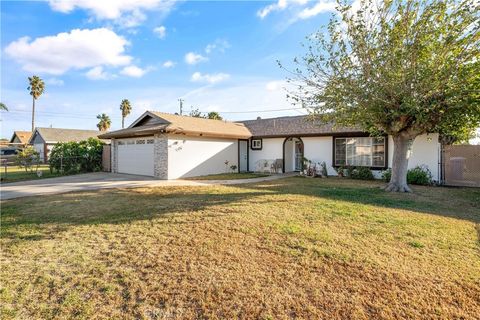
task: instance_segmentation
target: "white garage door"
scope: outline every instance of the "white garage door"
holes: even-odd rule
[[[118,140],[118,172],[121,173],[134,174],[139,175],[154,176],[154,140],[153,137],[143,138],[124,140]]]

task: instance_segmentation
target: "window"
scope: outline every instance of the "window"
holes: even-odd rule
[[[126,143],[127,145],[131,145],[135,144],[135,141],[133,140],[128,140]]]
[[[385,137],[354,137],[350,138],[334,138],[334,166],[354,166],[377,167],[385,167],[386,163],[385,151],[386,149],[386,141]]]
[[[118,145],[123,145],[126,143],[123,141],[118,141]]]
[[[262,148],[262,139],[252,139],[251,142],[251,149],[254,150],[261,150]]]
[[[148,144],[154,144],[154,139],[147,139],[146,142]]]
[[[136,144],[145,144],[145,140],[136,140]]]

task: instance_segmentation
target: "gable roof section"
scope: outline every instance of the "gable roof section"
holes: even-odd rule
[[[30,131],[14,131],[14,132],[11,139],[10,140],[10,144],[11,142],[12,144],[16,137],[18,138],[21,144],[28,144],[30,138],[32,134]]]
[[[223,138],[245,139],[251,137],[249,130],[241,123],[229,122],[221,120],[216,120],[186,116],[175,115],[167,113],[152,111],[147,111],[126,129],[119,130],[100,135],[99,138],[125,138],[131,136],[141,136],[159,133],[181,134],[189,136],[197,136]]]
[[[241,121],[249,130],[253,137],[277,137],[300,136],[326,136],[341,133],[357,133],[362,131],[359,128],[335,126],[333,122],[323,122],[308,116],[290,116],[288,117],[283,117],[264,119]]]
[[[99,132],[95,130],[85,130],[73,129],[51,128],[36,128],[29,141],[30,144],[32,140],[38,133],[46,143],[71,142],[75,141],[76,142],[86,140],[89,138],[98,138]]]

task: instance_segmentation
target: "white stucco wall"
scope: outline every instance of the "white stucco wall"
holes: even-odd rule
[[[412,145],[408,168],[413,168],[419,165],[425,165],[431,170],[434,181],[439,179],[439,173],[440,145],[438,142],[438,134],[431,134],[418,136]],[[333,140],[331,136],[324,137],[303,137],[302,140],[304,144],[304,157],[313,162],[318,163],[325,162],[327,166],[328,175],[337,175],[332,165],[332,146]],[[270,138],[268,139],[263,139],[263,146],[262,150],[249,150],[250,166],[251,171],[258,171],[258,163],[267,160],[283,159],[283,143],[286,138]],[[389,136],[388,161],[388,167],[392,167],[393,149],[393,140]],[[286,148],[287,158],[285,163],[287,168],[291,166],[292,160],[288,153],[293,153],[293,149],[288,147],[288,142]],[[380,171],[374,171],[375,175],[380,179]]]
[[[262,140],[262,150],[255,150],[249,149],[249,171],[259,171],[260,167],[265,160],[269,161],[273,161],[277,159],[283,159],[283,146],[284,138],[267,138]]]
[[[238,141],[233,139],[220,139],[188,137],[176,135],[168,135],[168,179],[175,179],[203,175],[222,173],[226,172],[225,160],[229,160],[228,169],[232,165],[238,165]]]
[[[304,145],[304,157],[311,161],[317,163],[326,162],[328,175],[336,175],[336,172],[332,166],[332,136],[327,136],[325,137],[306,137],[302,138]]]
[[[438,141],[440,135],[436,134],[426,134],[416,137],[411,147],[408,168],[410,169],[422,165],[426,165],[430,170],[432,174],[434,180],[438,181],[440,177],[439,169],[440,155],[440,145]],[[393,140],[391,136],[389,136],[389,144],[388,167],[392,168],[393,151],[394,149],[393,144]]]

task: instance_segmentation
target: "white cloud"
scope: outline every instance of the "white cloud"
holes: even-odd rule
[[[201,62],[208,61],[208,58],[201,55],[193,52],[190,52],[185,55],[185,61],[187,64],[194,65]]]
[[[64,85],[64,81],[62,79],[58,79],[58,78],[53,77],[45,80],[45,82],[47,85],[58,86],[62,86]]]
[[[298,15],[297,17],[301,19],[307,19],[315,16],[322,13],[327,12],[332,12],[336,11],[336,6],[337,4],[333,1],[320,1],[312,7],[303,9]]]
[[[223,39],[218,39],[213,42],[214,43],[208,44],[205,48],[205,52],[208,54],[212,53],[214,51],[225,52],[225,50],[231,47],[229,42],[227,40]]]
[[[164,39],[166,36],[166,27],[164,26],[161,26],[154,28],[153,31],[160,39]]]
[[[86,71],[85,76],[91,80],[105,80],[109,78],[109,74],[104,71],[102,66],[98,66],[91,69],[87,72]]]
[[[127,40],[108,29],[104,28],[96,29],[75,29],[69,32],[60,33],[54,36],[49,36],[37,38],[34,41],[27,37],[23,37],[9,44],[5,49],[5,53],[12,58],[22,64],[24,70],[28,71],[60,75],[71,69],[81,69],[95,67],[101,65],[120,66],[127,65],[131,62],[132,57],[125,54],[125,48],[129,43]]]
[[[132,77],[139,78],[146,74],[149,70],[149,68],[145,69],[132,65],[124,68],[120,71],[121,74]]]
[[[126,27],[133,27],[138,25],[147,18],[143,11],[152,10],[156,10],[162,13],[167,14],[172,8],[175,2],[172,0],[49,0],[50,7],[54,10],[64,13],[69,13],[77,9],[82,9],[87,11],[92,16],[99,20],[112,20],[116,23]]]
[[[195,72],[191,77],[191,81],[194,82],[206,82],[212,84],[227,80],[230,76],[229,74],[224,73],[206,74],[202,74],[199,72]]]
[[[283,80],[277,80],[273,81],[267,82],[265,87],[267,90],[268,91],[275,91],[282,90],[287,86],[287,82]]]
[[[263,19],[273,12],[278,11],[283,11],[287,9],[293,14],[293,21],[300,19],[307,19],[315,16],[322,13],[327,12],[331,12],[335,11],[336,2],[333,0],[318,0],[314,6],[308,7],[305,6],[313,1],[303,0],[278,0],[277,2],[266,6],[261,9],[257,12],[257,16]]]
[[[165,68],[171,68],[175,66],[175,62],[171,61],[172,60],[168,60],[166,61],[161,65]]]
[[[276,11],[284,10],[287,6],[288,4],[287,0],[279,0],[277,1],[279,2],[268,5],[257,12],[257,16],[258,16],[262,19],[269,15],[271,12]]]

